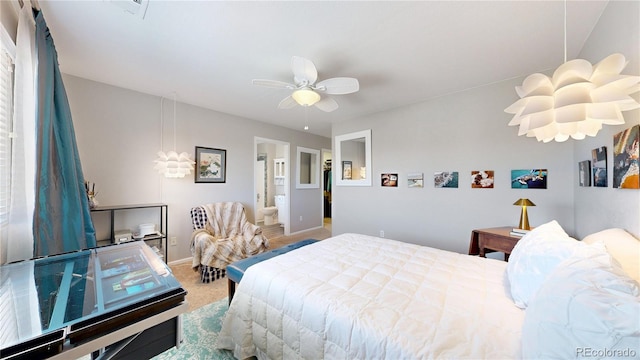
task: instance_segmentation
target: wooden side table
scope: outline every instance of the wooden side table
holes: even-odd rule
[[[514,227],[495,227],[497,228],[476,229],[472,231],[469,249],[469,255],[478,255],[481,257],[487,257],[484,255],[488,252],[500,251],[504,253],[504,260],[507,261],[511,252],[516,244],[520,239],[520,237],[509,235],[513,228]]]

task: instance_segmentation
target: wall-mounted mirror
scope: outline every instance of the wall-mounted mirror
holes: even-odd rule
[[[371,186],[372,171],[371,164],[371,129],[361,131],[342,135],[335,136],[335,162],[333,166],[335,174],[336,185],[343,186]]]
[[[297,147],[297,160],[296,183],[296,189],[315,189],[320,187],[319,175],[320,171],[320,151],[303,147]]]

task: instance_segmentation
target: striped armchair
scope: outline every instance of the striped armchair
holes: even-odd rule
[[[249,222],[246,217],[243,205],[238,202],[222,202],[220,203],[206,204],[192,208],[190,213],[194,230],[191,239],[191,250],[193,257],[192,268],[200,273],[201,282],[208,283],[226,276],[226,266],[231,263],[266,251],[269,246],[268,239],[263,236],[261,228]]]

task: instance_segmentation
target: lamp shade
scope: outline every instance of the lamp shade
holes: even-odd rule
[[[299,104],[303,106],[309,106],[313,105],[318,102],[321,98],[319,94],[307,87],[304,87],[300,89],[293,92],[292,95],[293,99]]]
[[[182,178],[186,175],[190,174],[194,167],[195,162],[189,159],[189,155],[185,152],[179,154],[175,151],[170,151],[166,153],[162,150],[157,153],[158,157],[154,162],[157,164],[153,168],[168,178]],[[177,131],[176,116],[177,106],[176,95],[174,92],[173,107],[173,119],[174,131],[173,135],[174,139],[174,150],[176,146],[176,133]],[[163,107],[164,97],[162,97],[160,101],[161,110],[160,113],[160,146],[162,149],[164,124]]]
[[[174,151],[170,151],[166,153],[160,150],[157,154],[159,159],[153,160],[156,164],[154,168],[156,170],[161,174],[168,178],[182,178],[187,175],[190,174],[194,167],[195,162],[189,159],[189,155],[185,152],[178,154]]]
[[[526,198],[520,198],[522,199],[518,199],[513,205],[524,206],[535,206],[535,204],[528,199]]]
[[[628,62],[622,54],[612,54],[593,67],[589,61],[581,59],[569,61],[559,66],[551,78],[538,72],[528,76],[521,86],[515,87],[520,99],[503,111],[514,115],[508,126],[519,126],[518,136],[536,137],[538,141],[548,142],[552,140],[559,142],[565,141],[570,137],[577,140],[583,139],[587,136],[595,136],[603,125],[619,125],[625,122],[621,112],[640,108],[640,104],[631,95],[640,91],[640,76],[620,74]]]

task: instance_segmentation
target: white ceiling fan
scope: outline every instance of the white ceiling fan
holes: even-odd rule
[[[258,79],[251,80],[254,85],[283,89],[288,89],[293,90],[292,94],[279,103],[278,108],[283,109],[288,109],[297,105],[308,106],[314,105],[319,109],[326,112],[330,112],[336,110],[338,106],[337,102],[330,97],[320,95],[322,94],[333,95],[339,95],[353,93],[359,91],[359,83],[357,79],[348,77],[339,77],[327,79],[316,83],[317,79],[317,71],[315,66],[312,61],[298,56],[292,56],[292,68],[294,76],[294,84],[276,80]]]

